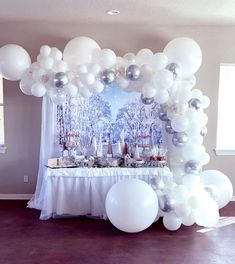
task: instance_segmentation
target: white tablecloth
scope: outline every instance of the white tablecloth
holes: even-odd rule
[[[151,178],[155,177],[162,178],[164,182],[171,181],[172,175],[168,167],[163,168],[74,168],[52,169],[47,168],[44,177],[42,189],[43,201],[41,211],[40,219],[45,220],[53,216],[70,216],[89,215],[98,217],[107,218],[105,210],[105,199],[108,192],[112,185],[122,179],[135,178],[140,179],[148,183],[150,183]]]

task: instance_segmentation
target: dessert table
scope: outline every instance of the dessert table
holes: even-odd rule
[[[172,180],[172,175],[168,167],[160,168],[156,167],[146,168],[119,168],[60,168],[54,169],[50,168],[46,168],[44,175],[41,192],[43,193],[43,198],[40,219],[45,221],[51,217],[62,217],[88,215],[106,219],[107,217],[105,209],[105,200],[108,192],[112,185],[121,180],[126,179],[134,178],[142,180],[149,183],[153,177],[161,180],[165,183]]]

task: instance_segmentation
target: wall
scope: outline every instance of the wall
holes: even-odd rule
[[[196,75],[197,79],[197,83],[196,87],[202,90],[211,100],[211,105],[206,111],[209,117],[208,128],[208,134],[204,141],[207,150],[211,156],[211,162],[207,165],[205,169],[218,169],[228,175],[235,188],[235,176],[233,170],[233,163],[235,160],[233,156],[215,156],[214,151],[216,140],[217,104],[219,72],[219,64],[222,62],[235,62],[235,27],[229,26],[170,26],[144,25],[111,24],[107,25],[99,24],[48,24],[41,22],[33,23],[18,23],[8,23],[0,25],[1,40],[0,41],[1,46],[8,43],[17,43],[27,49],[34,60],[42,44],[48,44],[62,49],[69,39],[74,37],[83,35],[91,37],[99,43],[102,48],[111,48],[118,54],[122,56],[129,51],[135,52],[142,48],[151,48],[154,52],[162,51],[167,42],[176,37],[183,36],[191,37],[197,41],[202,48],[203,56],[203,62],[199,71]],[[19,90],[17,82],[4,81],[6,142],[8,149],[6,154],[0,154],[0,193],[34,193],[38,166],[39,149],[41,100],[37,98],[25,96]],[[23,183],[23,175],[29,175],[29,183]]]

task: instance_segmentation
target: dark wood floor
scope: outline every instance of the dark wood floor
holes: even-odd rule
[[[31,209],[26,209],[26,201],[0,201],[0,264],[26,264],[30,263],[51,264],[61,263],[65,264],[82,263],[89,263],[104,264],[109,263],[116,264],[137,264],[164,263],[169,264],[196,263],[200,264],[217,263],[235,264],[235,224],[229,225],[204,233],[196,232],[202,228],[197,226],[187,227],[183,227],[176,232],[167,231],[160,222],[155,223],[148,229],[140,233],[132,234],[124,233],[114,228],[109,221],[80,218],[68,219],[53,219],[46,221],[39,220],[39,211]],[[232,202],[220,212],[222,216],[235,216],[235,202]]]

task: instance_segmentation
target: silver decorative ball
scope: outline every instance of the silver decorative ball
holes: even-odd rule
[[[184,132],[174,132],[172,139],[172,142],[174,146],[178,147],[182,147],[187,143],[188,139],[188,135]]]
[[[167,121],[166,121],[165,125],[165,129],[167,133],[172,134],[175,132],[172,127],[171,125],[171,121],[169,120]]]
[[[154,98],[143,97],[145,96],[142,94],[141,95],[141,102],[146,105],[149,105],[153,103],[154,102]]]
[[[165,104],[163,105],[161,105],[158,113],[158,116],[161,121],[168,121],[169,120],[167,116],[167,105]]]
[[[191,99],[190,99],[188,103],[189,105],[189,107],[194,108],[197,110],[199,110],[200,109],[202,105],[201,106],[201,101],[197,98],[193,98]]]
[[[62,88],[69,83],[69,79],[66,73],[62,72],[59,72],[55,74],[54,77],[53,82],[55,87],[58,88]]]
[[[126,70],[126,76],[129,80],[134,81],[138,80],[140,76],[141,71],[139,66],[137,65],[131,64],[133,65],[128,66]]]
[[[162,195],[158,198],[159,205],[159,208],[164,212],[169,212],[174,210],[175,208],[176,201],[168,195],[166,194]]]
[[[201,169],[201,164],[200,166],[199,162],[193,160],[189,160],[188,163],[187,161],[184,167],[186,173],[191,174],[196,174],[200,173]]]
[[[200,134],[203,138],[204,137],[207,135],[207,127],[203,127],[200,132]]]
[[[176,63],[171,63],[167,65],[166,68],[167,70],[172,72],[174,80],[177,79],[177,78],[180,74],[181,70],[180,66]]]
[[[113,82],[114,82],[116,76],[114,71],[112,70],[107,69],[107,70],[102,71],[100,75],[101,82],[106,85],[108,85],[112,83]]]

